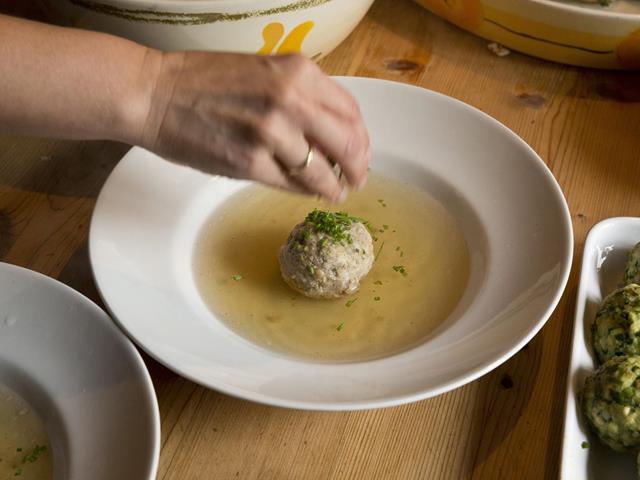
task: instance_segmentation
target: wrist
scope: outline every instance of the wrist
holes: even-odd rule
[[[163,59],[163,52],[146,47],[138,46],[138,50],[128,66],[131,70],[123,92],[116,93],[115,103],[116,107],[116,120],[113,125],[114,129],[113,139],[119,141],[133,145],[139,145],[144,146],[145,131],[154,106],[154,98],[160,81]]]

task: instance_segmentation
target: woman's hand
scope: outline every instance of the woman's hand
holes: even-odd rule
[[[139,135],[136,143],[164,157],[209,173],[254,180],[289,190],[318,194],[334,202],[345,199],[346,192],[326,159],[330,156],[341,168],[350,187],[359,188],[365,183],[370,153],[368,135],[357,104],[351,95],[326,75],[312,62],[299,55],[267,56],[197,52],[162,53],[149,51],[141,74],[148,76],[152,71],[155,82],[143,81],[151,91],[142,129],[132,128]],[[315,149],[313,161],[295,177],[287,172],[304,164],[311,145]]]

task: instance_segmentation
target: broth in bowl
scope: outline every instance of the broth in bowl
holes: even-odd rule
[[[366,189],[351,194],[347,202],[332,209],[346,212],[366,223],[373,240],[374,264],[357,292],[335,299],[308,298],[292,289],[282,279],[278,262],[278,253],[293,227],[315,208],[328,209],[319,201],[258,186],[250,186],[232,196],[212,214],[198,236],[193,259],[195,278],[200,294],[209,308],[235,332],[258,345],[288,355],[316,361],[342,362],[367,360],[397,353],[423,342],[451,313],[462,296],[469,276],[469,253],[465,239],[457,223],[444,207],[422,189],[372,173]]]
[[[0,384],[0,479],[41,480],[50,480],[53,476],[52,461],[48,438],[43,422],[27,402],[11,389]]]

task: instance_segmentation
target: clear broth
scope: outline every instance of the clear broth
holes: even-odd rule
[[[449,316],[462,296],[469,276],[469,255],[465,239],[455,220],[442,205],[424,191],[412,185],[371,173],[366,189],[352,194],[344,205],[329,206],[316,199],[281,192],[259,186],[248,187],[235,194],[214,211],[197,238],[193,258],[195,280],[201,296],[212,312],[238,334],[261,346],[289,355],[317,361],[341,362],[366,360],[386,356],[405,350],[422,342]],[[278,250],[287,240],[289,232],[314,208],[338,210],[369,220],[376,230],[372,233],[377,260],[356,294],[336,300],[309,299],[289,288],[279,275]],[[404,266],[406,276],[396,270]]]
[[[17,394],[7,387],[0,385],[0,480],[16,479],[25,480],[50,480],[53,476],[53,471],[51,451],[46,431],[43,422],[27,403]]]

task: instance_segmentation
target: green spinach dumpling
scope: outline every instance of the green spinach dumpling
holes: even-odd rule
[[[609,360],[601,366],[586,380],[582,395],[582,407],[590,425],[601,441],[615,450],[623,452],[637,450],[640,446],[640,356],[616,357]]]
[[[592,335],[593,345],[599,361],[603,363],[616,355],[640,355],[640,285],[630,284],[615,291],[605,298],[596,314],[596,318],[592,326]]]
[[[630,283],[640,284],[640,243],[637,243],[632,249],[629,253],[625,271],[625,275],[624,278],[625,284],[632,284]]]

